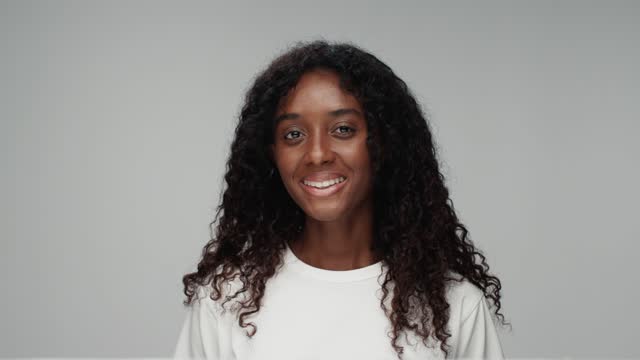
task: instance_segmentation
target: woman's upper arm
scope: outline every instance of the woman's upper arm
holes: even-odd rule
[[[485,296],[480,296],[472,311],[462,319],[460,324],[454,351],[456,358],[463,359],[504,359],[501,343],[486,300]]]
[[[197,296],[189,307],[188,311],[181,330],[174,354],[174,359],[220,359],[220,351],[221,347],[219,333],[221,329],[219,324],[220,320],[215,307],[215,303],[208,297],[208,293],[199,289]]]

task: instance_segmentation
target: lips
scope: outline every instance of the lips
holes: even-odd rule
[[[303,177],[301,181],[310,181],[319,182],[331,180],[341,177],[345,177],[346,179],[346,176],[341,173],[337,172],[316,172]]]
[[[325,188],[317,188],[313,186],[306,185],[301,180],[300,185],[305,192],[310,195],[316,197],[328,197],[337,193],[342,189],[349,180],[345,178],[345,180],[336,184],[331,185]]]

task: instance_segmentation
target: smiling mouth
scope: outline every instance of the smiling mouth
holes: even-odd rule
[[[321,182],[305,181],[301,181],[300,183],[303,189],[310,195],[323,197],[332,195],[334,194],[343,188],[345,183],[347,182],[348,178],[344,177],[340,177],[335,179],[327,181]]]
[[[320,189],[324,189],[339,183],[346,181],[346,177],[342,176],[341,175],[340,177],[333,179],[325,181],[320,181],[318,182],[314,181],[310,181],[304,180],[303,183],[305,185]]]

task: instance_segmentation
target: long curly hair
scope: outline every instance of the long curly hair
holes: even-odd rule
[[[183,276],[185,305],[190,305],[199,286],[212,286],[212,299],[220,300],[229,281],[238,280],[242,283],[234,294],[226,294],[223,304],[238,297],[238,323],[243,328],[251,326],[254,332],[246,332],[251,338],[257,330],[255,323],[245,323],[245,318],[259,311],[267,283],[283,262],[286,243],[300,235],[306,215],[287,193],[268,150],[273,141],[274,117],[280,101],[307,71],[318,68],[333,70],[339,77],[341,87],[356,97],[364,109],[368,132],[367,145],[373,170],[374,212],[374,237],[371,249],[380,254],[387,270],[382,287],[383,296],[380,305],[393,326],[392,346],[401,359],[403,348],[397,344],[401,331],[412,330],[427,344],[428,337],[433,336],[441,342],[440,348],[447,355],[449,308],[445,295],[447,281],[457,281],[451,274],[457,273],[481,289],[490,301],[496,316],[505,325],[504,316],[500,313],[501,281],[490,273],[485,257],[473,244],[464,225],[457,218],[443,175],[439,169],[436,150],[426,118],[407,85],[384,63],[368,52],[350,43],[334,43],[323,40],[298,43],[272,61],[268,67],[256,77],[246,94],[226,165],[226,188],[211,225],[211,240],[205,245],[196,271]],[[391,293],[391,310],[384,303]]]

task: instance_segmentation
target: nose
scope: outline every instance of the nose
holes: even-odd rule
[[[334,161],[336,155],[332,146],[331,138],[329,134],[325,134],[320,131],[316,131],[311,137],[311,139],[307,142],[308,146],[306,156],[306,163],[316,165],[322,165],[326,163],[330,163]]]

